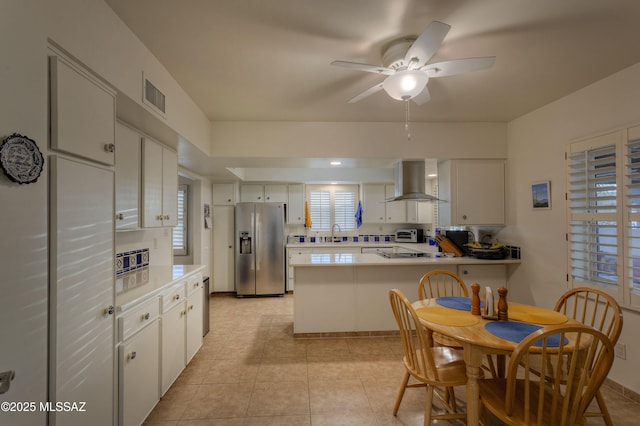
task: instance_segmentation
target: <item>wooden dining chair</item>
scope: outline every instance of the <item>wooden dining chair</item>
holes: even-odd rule
[[[421,278],[418,285],[418,293],[420,300],[425,299],[452,296],[465,297],[469,297],[468,289],[461,277],[451,271],[445,270],[433,270],[424,274]],[[461,349],[460,343],[455,340],[434,332],[433,337],[434,342],[439,345],[446,346],[458,349]],[[486,362],[482,367],[495,377],[497,374],[494,361],[491,355],[487,355]]]
[[[617,342],[622,330],[623,322],[623,315],[620,307],[613,297],[603,291],[596,289],[584,287],[574,288],[564,293],[558,300],[554,309],[559,312],[586,325],[596,328],[606,335],[614,346]],[[611,426],[613,425],[610,415],[603,397],[599,389],[596,394],[596,399],[599,409],[597,412],[588,412],[584,415],[588,417],[602,417],[606,425]]]
[[[424,299],[451,296],[469,297],[468,290],[463,280],[456,274],[447,270],[433,270],[424,274],[419,281],[418,290],[419,299]]]
[[[403,361],[405,366],[405,372],[392,414],[396,416],[406,389],[412,387],[426,387],[426,393],[424,425],[429,425],[432,419],[466,419],[466,413],[457,412],[455,397],[452,387],[465,385],[467,380],[466,368],[461,351],[447,347],[441,346],[434,347],[431,337],[421,325],[417,314],[409,301],[400,290],[392,289],[389,293],[390,303],[399,328],[404,351]],[[446,410],[443,414],[432,415],[432,408],[434,396],[439,400]],[[441,395],[437,387],[445,387],[445,393]],[[411,377],[417,380],[417,383],[408,384]]]
[[[547,326],[533,333],[520,342],[510,358],[506,378],[493,378],[479,381],[479,389],[483,418],[487,418],[488,411],[507,425],[549,425],[566,426],[586,423],[585,412],[610,370],[614,357],[613,345],[607,336],[594,328],[580,324]],[[528,367],[532,360],[537,363],[542,358],[542,374],[536,375]],[[520,365],[526,367],[519,370]],[[553,367],[549,371],[548,364]]]

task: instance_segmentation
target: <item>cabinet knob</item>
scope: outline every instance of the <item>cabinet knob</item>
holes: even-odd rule
[[[194,308],[193,304],[192,306],[191,304],[188,309],[191,310],[195,309]]]
[[[105,144],[104,147],[105,152],[113,153],[115,150],[115,144],[111,143],[107,144]]]
[[[463,215],[462,218],[463,220],[467,220],[467,215]]]
[[[186,315],[186,311],[181,311],[180,314],[181,318],[182,317]]]
[[[116,215],[116,220],[122,220],[124,219],[124,215],[123,213],[119,213],[117,214]]]
[[[231,199],[228,199],[227,202],[230,203],[231,203]]]
[[[149,320],[150,316],[150,313],[145,313],[143,316],[143,320]]]
[[[160,221],[164,219],[163,218],[162,215],[157,215],[156,218],[156,220]]]
[[[130,354],[129,358],[132,360],[136,358],[137,357],[137,353],[134,351]]]
[[[113,315],[113,314],[115,311],[115,307],[112,305],[105,309],[105,314],[108,315]]]
[[[178,300],[180,299],[180,295],[178,294],[177,293],[174,297],[174,300]]]

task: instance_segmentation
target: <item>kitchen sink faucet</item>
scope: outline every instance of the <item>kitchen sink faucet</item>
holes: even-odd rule
[[[338,232],[341,232],[341,229],[339,225],[340,224],[334,223],[332,227],[332,232],[331,237],[332,235],[332,241],[335,240],[336,236],[335,235],[335,230],[337,226]]]

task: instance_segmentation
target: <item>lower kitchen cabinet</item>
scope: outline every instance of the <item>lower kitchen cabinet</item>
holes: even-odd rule
[[[484,294],[484,288],[488,286],[493,288],[493,294],[497,294],[496,290],[501,287],[507,287],[506,265],[502,264],[490,265],[466,265],[462,264],[457,266],[457,273],[465,283],[470,293],[472,284],[476,283],[480,284],[481,291],[481,295]]]
[[[187,280],[186,324],[186,356],[185,365],[189,363],[202,345],[203,327],[203,308],[204,288],[201,274],[197,274],[196,276],[192,277]]]
[[[184,295],[184,284],[180,286],[174,286],[170,294],[163,297],[163,299],[168,298],[173,302],[165,309],[163,304],[162,321],[162,344],[161,395],[164,395],[179,375],[186,365],[185,360],[186,336],[185,330],[186,307],[186,303]]]
[[[119,369],[119,426],[133,426],[142,424],[145,419],[153,409],[159,400],[160,336],[160,321],[156,316],[156,319],[136,334],[121,344],[118,351]]]

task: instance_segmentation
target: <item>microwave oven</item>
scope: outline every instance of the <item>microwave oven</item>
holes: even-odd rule
[[[396,230],[395,235],[395,241],[401,243],[420,243],[424,242],[424,233],[422,229],[410,228],[412,229],[400,229]]]

